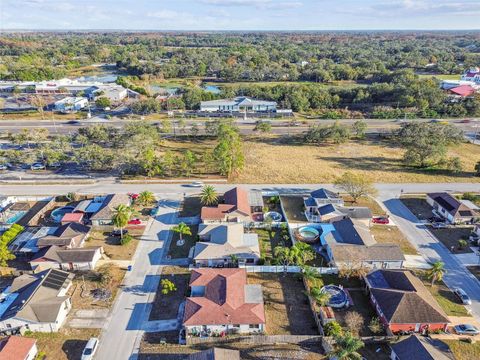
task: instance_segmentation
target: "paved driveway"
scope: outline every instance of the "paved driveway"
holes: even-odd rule
[[[177,209],[180,203],[180,198],[174,200],[163,199],[158,215],[148,226],[137,248],[133,261],[133,267],[124,280],[122,290],[116,300],[107,325],[102,334],[96,360],[117,360],[136,359],[138,355],[141,339],[145,330],[149,330],[148,320],[152,305],[159,282],[162,268],[161,258],[162,259],[165,243],[170,235],[169,228],[175,225]],[[166,328],[170,326],[165,324]]]
[[[408,239],[418,250],[425,258],[428,262],[443,261],[447,272],[444,276],[444,281],[450,289],[462,287],[472,300],[472,305],[467,307],[477,319],[480,319],[480,283],[450,251],[430,233],[424,224],[419,221],[399,199],[386,199],[386,196],[381,194],[380,198],[402,231]]]

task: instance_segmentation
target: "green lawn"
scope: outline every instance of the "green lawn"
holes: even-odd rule
[[[428,74],[420,74],[422,75],[417,75],[421,78],[436,78],[440,80],[460,80],[461,78],[461,74],[434,74],[436,75]]]
[[[285,240],[282,237],[282,229],[272,229],[271,231],[264,229],[255,229],[255,232],[258,234],[261,257],[264,258],[267,264],[271,262],[274,256],[274,249],[278,246],[284,246],[291,247],[292,243],[291,239]]]
[[[202,205],[199,196],[187,196],[182,203],[181,208],[178,215],[180,217],[190,217],[199,216],[201,211]]]
[[[394,226],[382,225],[373,225],[370,230],[375,239],[379,243],[393,243],[399,245],[403,253],[409,255],[416,255],[418,254],[416,250],[412,244],[405,237],[398,227]]]
[[[172,259],[187,258],[189,254],[190,248],[194,246],[196,242],[197,238],[198,229],[198,225],[189,225],[192,235],[182,235],[185,242],[183,245],[179,246],[176,244],[180,237],[178,233],[174,232],[173,233],[169,249],[168,254]]]
[[[480,341],[473,344],[468,343],[463,341],[453,340],[443,340],[450,348],[456,360],[467,360],[480,359]]]

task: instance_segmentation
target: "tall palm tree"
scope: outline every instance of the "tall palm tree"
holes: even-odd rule
[[[311,245],[301,242],[297,242],[292,248],[294,255],[294,261],[297,265],[301,266],[305,265],[307,261],[313,260],[315,257],[315,253]]]
[[[180,240],[183,240],[183,235],[191,236],[192,234],[191,230],[189,226],[182,222],[172,228],[172,232],[173,231],[179,234]]]
[[[309,292],[308,295],[310,295],[316,302],[319,306],[325,306],[329,303],[331,296],[331,294],[325,291],[322,291],[320,288],[316,287],[312,287]]]
[[[200,199],[202,204],[207,206],[216,205],[218,202],[218,197],[217,193],[215,189],[212,185],[205,185],[202,190]]]
[[[340,360],[359,360],[363,358],[357,351],[363,347],[364,347],[364,343],[358,338],[348,332],[342,336],[335,337],[335,341],[336,343],[333,351],[328,354],[330,358],[336,358]]]
[[[156,201],[154,194],[150,191],[144,191],[140,193],[137,199],[138,202],[142,205],[147,205],[152,203]]]
[[[133,208],[129,206],[124,204],[120,204],[114,209],[114,213],[112,217],[113,224],[118,228],[120,229],[120,233],[122,240],[123,238],[123,231],[124,229],[128,224],[134,212]]]
[[[444,263],[440,261],[436,261],[438,262],[433,263],[431,268],[427,272],[427,277],[432,280],[431,281],[431,286],[433,286],[435,281],[441,281],[446,271],[444,267]]]

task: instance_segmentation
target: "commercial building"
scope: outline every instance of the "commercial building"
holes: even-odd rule
[[[247,97],[237,97],[233,99],[228,99],[208,101],[202,101],[200,107],[200,111],[207,112],[277,112],[277,103],[271,101],[259,100],[251,99]]]
[[[54,105],[54,110],[56,111],[65,113],[79,111],[87,107],[88,105],[88,99],[84,97],[67,97],[63,99],[55,102]]]

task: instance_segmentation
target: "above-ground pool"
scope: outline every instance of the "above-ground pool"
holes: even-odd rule
[[[279,213],[274,211],[270,211],[265,214],[265,218],[270,218],[272,221],[279,222],[282,220],[282,215]]]
[[[52,211],[51,215],[50,216],[53,221],[57,223],[59,223],[63,217],[66,213],[71,213],[74,209],[74,207],[72,206],[63,206],[65,207],[58,208]]]
[[[348,298],[346,292],[341,287],[334,285],[327,285],[322,288],[321,291],[329,293],[331,297],[327,305],[333,308],[340,308],[344,307],[348,305]]]
[[[320,235],[319,231],[315,228],[307,226],[303,226],[305,227],[301,227],[295,231],[295,236],[297,240],[302,242],[309,243],[314,243],[318,241],[319,239],[319,235]]]

